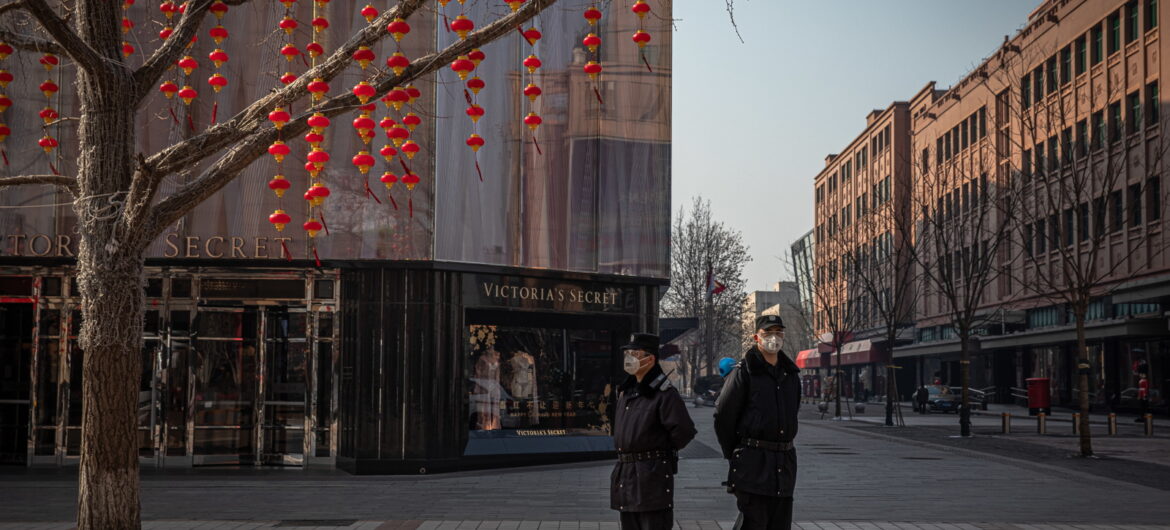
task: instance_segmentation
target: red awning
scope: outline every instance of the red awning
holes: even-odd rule
[[[841,347],[840,364],[845,365],[876,363],[885,362],[886,360],[881,349],[874,347],[870,340],[861,340],[848,343]],[[835,354],[831,360],[835,366],[838,362]]]
[[[796,356],[795,363],[800,369],[819,368],[821,355],[817,348],[800,351]]]

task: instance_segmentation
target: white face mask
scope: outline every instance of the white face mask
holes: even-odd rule
[[[640,369],[642,364],[640,359],[631,354],[626,354],[624,357],[624,371],[631,375],[635,375]]]
[[[764,351],[774,354],[779,352],[783,345],[783,338],[781,337],[770,336],[761,340],[761,346]]]

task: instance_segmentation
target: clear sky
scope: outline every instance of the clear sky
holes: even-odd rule
[[[1004,36],[1020,29],[1040,0],[735,0],[735,15],[744,44],[735,37],[722,0],[676,0],[673,60],[673,205],[675,212],[697,195],[710,200],[715,217],[743,233],[753,261],[747,265],[748,290],[760,290],[789,274],[779,258],[786,259],[791,242],[813,228],[813,178],[823,168],[825,155],[838,152],[865,128],[865,115],[896,100],[907,101],[930,80],[945,88],[961,78],[1002,43]]]

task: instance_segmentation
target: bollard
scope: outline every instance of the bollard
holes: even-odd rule
[[[1110,413],[1108,416],[1108,433],[1111,437],[1117,435],[1117,417],[1115,413]]]
[[[1149,413],[1144,415],[1145,427],[1145,436],[1149,437],[1153,437],[1153,415]]]
[[[1072,421],[1073,427],[1072,425],[1073,435],[1080,435],[1080,423],[1081,413],[1073,413],[1072,417]]]
[[[1001,416],[1002,416],[1002,430],[1003,434],[1011,434],[1011,412],[1003,412]]]
[[[1042,412],[1037,414],[1037,424],[1038,434],[1042,435],[1046,434],[1046,414]]]

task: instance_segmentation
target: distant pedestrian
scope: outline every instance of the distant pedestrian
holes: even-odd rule
[[[801,383],[798,376],[800,370],[783,351],[784,327],[780,316],[766,315],[757,319],[754,345],[728,377],[716,405],[715,418],[715,431],[724,456],[729,461],[728,488],[735,495],[744,530],[787,530],[791,528],[794,489],[796,481],[797,461],[793,440],[797,433]]]
[[[624,370],[630,375],[619,388],[614,425],[614,441],[618,454],[618,461],[611,476],[611,508],[620,512],[620,522],[622,530],[670,530],[673,525],[673,477],[677,472],[678,454],[695,436],[697,432],[682,399],[657,362],[659,336],[635,332],[631,337],[630,343],[624,346]]]
[[[1139,417],[1134,421],[1141,422],[1145,422],[1145,417],[1149,410],[1149,381],[1146,373],[1139,374],[1138,388],[1137,395],[1139,407]]]
[[[915,399],[916,411],[921,414],[925,414],[928,412],[929,396],[929,392],[924,385],[919,387],[914,396]]]

